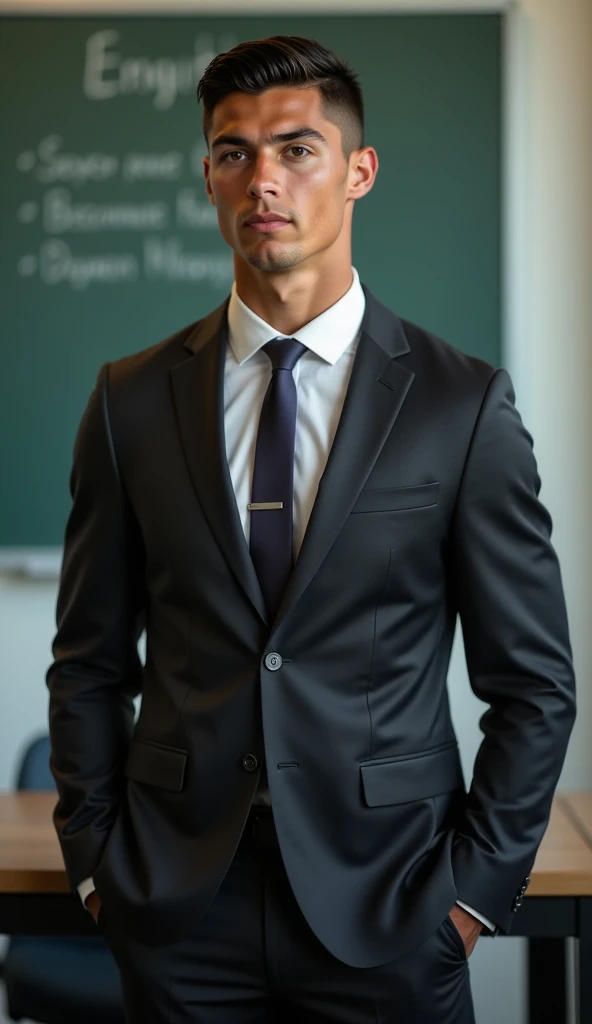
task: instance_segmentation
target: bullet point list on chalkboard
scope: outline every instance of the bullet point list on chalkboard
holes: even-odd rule
[[[203,188],[204,171],[203,160],[207,153],[206,141],[198,140],[190,147],[188,156],[179,149],[171,149],[162,151],[135,149],[119,154],[103,151],[99,149],[84,153],[70,150],[65,139],[60,134],[52,133],[41,138],[35,149],[22,152],[15,159],[16,168],[23,173],[35,170],[35,179],[48,184],[63,183],[80,185],[90,183],[101,183],[119,178],[127,183],[148,182],[169,183],[182,182],[187,173],[201,180]]]
[[[153,281],[161,280],[169,282],[190,283],[198,282],[210,288],[230,287],[234,278],[234,268],[232,256],[225,253],[217,254],[207,251],[186,250],[180,237],[144,237],[141,255],[130,252],[75,253],[68,244],[58,239],[46,240],[39,248],[39,258],[34,254],[27,254],[21,257],[16,266],[21,277],[32,277],[38,270],[41,283],[50,286],[65,283],[77,291],[85,290],[92,284],[113,285],[134,283],[143,278]]]

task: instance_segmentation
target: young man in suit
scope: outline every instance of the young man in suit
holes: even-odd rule
[[[197,89],[204,111],[206,189],[235,260],[232,294],[218,309],[155,346],[101,368],[76,440],[50,688],[51,763],[60,796],[54,817],[70,881],[97,921],[120,968],[128,1020],[134,1024],[289,1021],[348,1024],[469,1024],[474,1021],[467,961],[482,930],[509,932],[549,816],[575,714],[575,688],[562,585],[530,438],[517,411],[509,374],[458,350],[379,304],[351,265],[353,205],[372,188],[379,165],[376,150],[363,144],[363,103],[355,74],[323,47],[298,36],[244,43],[212,60]],[[470,788],[466,791],[448,701],[446,677],[457,614],[462,624],[471,688],[488,706]],[[138,661],[137,640],[146,627],[146,666]],[[141,713],[134,724],[133,696],[142,693]]]

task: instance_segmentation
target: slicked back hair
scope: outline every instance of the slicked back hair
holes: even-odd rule
[[[277,36],[244,42],[226,52],[217,55],[207,67],[197,87],[197,101],[203,103],[203,134],[209,150],[209,139],[215,106],[230,93],[238,91],[255,95],[274,87],[318,88],[321,94],[324,117],[341,128],[343,156],[348,160],[351,152],[363,146],[364,116],[362,91],[355,74],[347,64],[315,40],[297,36]]]

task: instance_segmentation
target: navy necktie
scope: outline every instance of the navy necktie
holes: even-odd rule
[[[291,338],[275,338],[262,348],[272,362],[272,377],[264,397],[258,429],[250,505],[250,551],[269,614],[274,618],[287,585],[293,566],[293,483],[295,430],[297,399],[296,388],[292,371],[298,360],[307,349],[301,342]]]

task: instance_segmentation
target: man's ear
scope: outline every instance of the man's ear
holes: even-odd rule
[[[352,198],[357,199],[368,193],[374,185],[379,166],[377,153],[373,147],[365,147],[356,153],[351,165],[352,178],[350,187]]]

